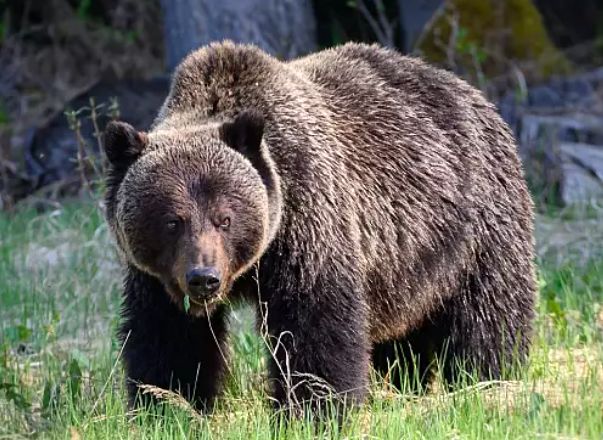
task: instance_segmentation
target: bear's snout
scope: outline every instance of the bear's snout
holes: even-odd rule
[[[217,291],[220,286],[221,279],[220,274],[214,267],[195,267],[186,272],[186,282],[189,293],[193,298],[200,299],[207,299]]]

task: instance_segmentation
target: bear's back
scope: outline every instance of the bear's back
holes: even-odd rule
[[[350,43],[286,63],[292,72],[299,72],[315,85],[329,111],[330,123],[335,129],[340,156],[346,161],[348,176],[385,197],[392,203],[411,203],[408,199],[400,200],[404,192],[430,194],[422,201],[432,215],[450,203],[471,202],[477,206],[488,202],[491,196],[511,198],[529,208],[530,204],[513,136],[493,105],[476,89],[450,72],[432,66],[418,59],[404,56],[395,51],[375,45]],[[502,181],[514,182],[500,191]]]
[[[345,110],[349,111],[358,106],[366,116],[374,106],[394,104],[408,108],[432,118],[438,127],[447,131],[463,129],[461,122],[467,113],[471,113],[476,109],[493,111],[493,106],[484,99],[480,92],[453,74],[425,63],[420,59],[402,55],[396,51],[373,45],[350,43],[295,60],[288,63],[293,70],[305,72],[308,78],[339,103],[347,99]]]
[[[406,316],[405,326],[421,318],[423,311],[431,309],[433,298],[445,297],[456,289],[455,284],[470,267],[500,218],[513,219],[514,240],[529,243],[531,231],[531,202],[523,177],[514,139],[495,109],[476,89],[452,74],[396,52],[376,46],[351,43],[287,63],[292,71],[299,72],[315,84],[331,114],[331,123],[336,127],[338,148],[346,165],[346,176],[340,187],[341,192],[353,192],[353,208],[348,208],[359,227],[360,246],[369,274],[369,307],[380,319],[373,330],[377,335],[397,327],[397,316]],[[382,298],[391,295],[414,296],[413,301],[395,303]]]

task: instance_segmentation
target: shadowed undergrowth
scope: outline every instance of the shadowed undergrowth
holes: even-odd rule
[[[266,398],[264,345],[254,332],[249,309],[240,309],[233,314],[232,359],[226,392],[211,415],[199,415],[177,395],[147,386],[145,391],[159,396],[164,404],[154,411],[127,412],[119,355],[120,349],[115,337],[120,298],[121,272],[100,213],[93,204],[80,202],[41,215],[25,210],[13,215],[0,215],[0,439],[25,437],[85,439],[102,438],[318,438],[456,438],[602,438],[603,428],[603,263],[598,252],[562,259],[563,249],[550,257],[551,246],[538,244],[547,251],[540,263],[540,294],[534,346],[529,365],[522,370],[517,381],[475,383],[449,394],[436,385],[424,395],[392,391],[386,380],[373,377],[369,402],[350,414],[340,429],[333,419],[315,426],[309,421],[297,421],[288,426],[280,425]]]

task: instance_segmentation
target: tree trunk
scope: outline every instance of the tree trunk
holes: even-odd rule
[[[401,28],[403,46],[406,53],[412,52],[414,48],[418,38],[421,34],[425,26],[440,6],[442,6],[445,0],[398,0]]]
[[[167,68],[171,70],[192,50],[216,40],[230,39],[236,42],[252,43],[280,58],[288,59],[310,52],[316,48],[316,27],[311,0],[161,0],[164,17]]]

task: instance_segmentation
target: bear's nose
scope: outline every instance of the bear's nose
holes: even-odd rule
[[[197,267],[188,271],[186,275],[186,281],[190,294],[195,297],[206,297],[214,293],[218,288],[220,284],[220,276],[218,271],[212,267],[207,267],[201,268]]]

